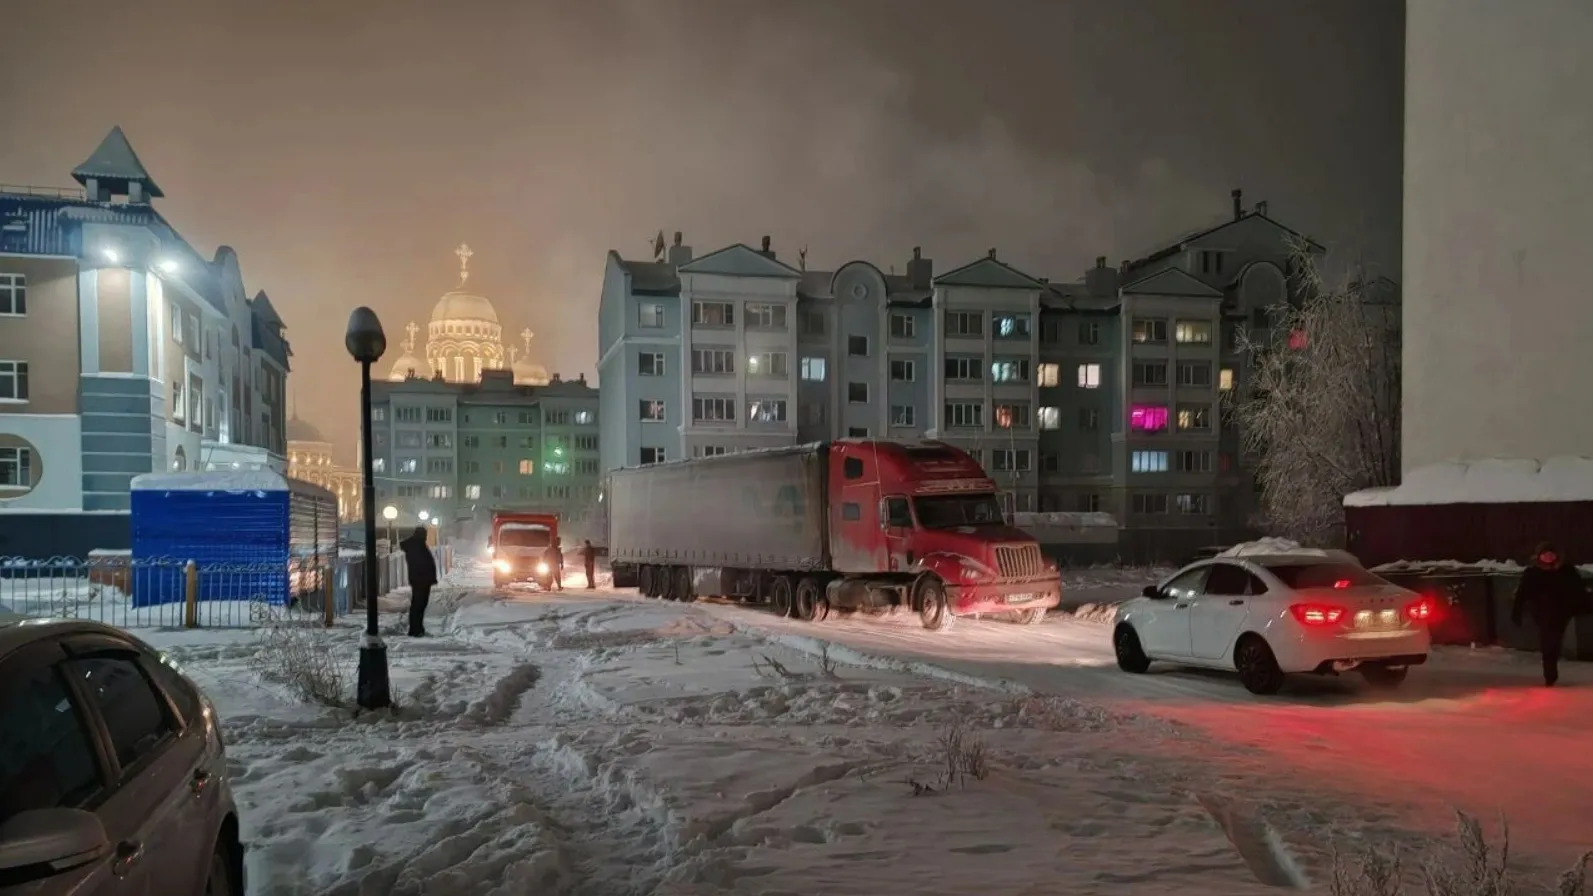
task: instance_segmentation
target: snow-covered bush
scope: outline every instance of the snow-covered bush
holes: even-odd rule
[[[343,657],[349,653],[345,645],[338,644],[320,620],[260,602],[251,605],[251,615],[257,627],[256,651],[252,660],[261,678],[286,686],[304,701],[335,708],[347,707],[351,694],[349,668]]]
[[[1253,458],[1261,493],[1260,522],[1270,532],[1313,545],[1336,544],[1342,539],[1342,498],[1353,490],[1394,485],[1399,472],[1401,358],[1398,304],[1391,281],[1369,279],[1363,270],[1355,269],[1337,286],[1326,283],[1313,255],[1303,244],[1294,250],[1290,287],[1297,301],[1270,308],[1268,328],[1240,336],[1240,347],[1251,359],[1251,371],[1232,410],[1240,429],[1247,456]]]
[[[1496,855],[1490,845],[1480,823],[1466,813],[1457,813],[1457,831],[1454,843],[1434,848],[1419,864],[1417,877],[1426,896],[1511,896],[1522,892],[1511,869],[1508,827],[1501,821],[1500,846]],[[1353,857],[1334,853],[1330,889],[1331,896],[1404,896],[1411,891],[1407,888],[1407,870],[1397,853],[1367,851]],[[1530,892],[1549,892],[1564,896],[1588,896],[1587,872],[1593,853],[1586,853],[1572,868],[1561,874],[1556,884],[1534,883]]]

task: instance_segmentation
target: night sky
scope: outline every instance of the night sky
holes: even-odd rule
[[[808,266],[829,269],[857,257],[900,267],[917,244],[946,271],[999,246],[1002,258],[1038,276],[1072,280],[1098,255],[1129,258],[1226,213],[1232,187],[1338,252],[1399,275],[1403,3],[1396,0],[558,0],[420,2],[416,0],[49,0],[0,0],[8,43],[0,58],[0,182],[61,186],[113,124],[120,124],[168,197],[157,206],[203,254],[224,243],[238,250],[247,289],[265,289],[289,325],[299,411],[351,452],[357,427],[356,370],[341,346],[348,310],[369,303],[384,317],[394,349],[409,318],[424,324],[437,297],[457,284],[456,244],[473,246],[471,286],[493,300],[508,336],[530,326],[535,359],[568,376],[596,373],[596,308],[605,250],[646,258],[655,232],[682,230],[699,253],[768,234],[784,260],[808,246]]]

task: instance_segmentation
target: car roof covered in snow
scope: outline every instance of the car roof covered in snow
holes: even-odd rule
[[[1214,555],[1212,560],[1239,560],[1264,565],[1303,564],[1328,562],[1360,565],[1358,559],[1346,551],[1335,549],[1308,548],[1290,540],[1277,538],[1265,538],[1232,546]]]
[[[32,642],[46,638],[53,638],[71,634],[106,634],[142,645],[142,641],[125,630],[91,620],[49,617],[30,617],[7,610],[0,610],[0,658]]]

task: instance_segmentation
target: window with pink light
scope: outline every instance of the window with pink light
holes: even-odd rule
[[[1130,425],[1132,430],[1140,432],[1157,432],[1164,431],[1168,428],[1169,418],[1169,410],[1166,406],[1142,405],[1136,405],[1131,408]]]

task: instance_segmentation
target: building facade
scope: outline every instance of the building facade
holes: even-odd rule
[[[544,386],[516,385],[511,371],[487,369],[477,383],[450,383],[438,376],[373,383],[373,466],[379,515],[389,504],[398,511],[394,526],[411,528],[425,520],[442,520],[443,535],[469,540],[483,539],[493,510],[508,509],[559,513],[569,538],[584,537],[599,495],[599,392],[582,378],[567,382],[556,375]]]
[[[287,473],[289,477],[321,486],[332,492],[337,497],[340,522],[352,522],[362,519],[361,495],[362,477],[360,469],[342,466],[335,458],[333,444],[322,435],[318,429],[295,415],[287,421]]]
[[[1269,216],[1264,202],[1247,209],[1235,190],[1232,207],[1219,222],[1114,267],[1101,258],[1078,282],[1055,283],[1004,263],[996,251],[940,275],[917,248],[898,275],[861,260],[830,271],[812,271],[780,261],[766,237],[758,250],[742,243],[696,258],[680,236],[651,262],[607,257],[600,313],[599,375],[603,388],[602,469],[843,437],[939,438],[972,452],[995,478],[1013,512],[1110,513],[1122,526],[1125,555],[1166,555],[1246,536],[1256,503],[1254,483],[1226,408],[1243,395],[1247,377],[1238,332],[1267,327],[1267,309],[1291,298],[1289,274],[1296,247],[1319,253],[1320,247]]]
[[[153,206],[164,195],[118,127],[72,175],[79,189],[0,187],[0,517],[15,516],[20,530],[10,537],[16,548],[33,543],[29,516],[94,513],[110,515],[76,527],[111,548],[125,544],[130,480],[151,471],[269,466],[284,471],[286,383],[292,357],[283,322],[264,293],[246,293],[234,251],[223,245],[207,260]]]

